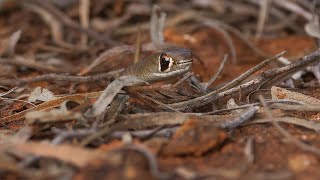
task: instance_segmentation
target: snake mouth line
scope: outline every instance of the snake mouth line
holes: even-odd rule
[[[190,59],[186,60],[182,60],[177,62],[177,65],[187,64],[191,64],[193,61],[193,59]]]

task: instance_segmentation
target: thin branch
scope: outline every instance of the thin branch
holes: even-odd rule
[[[237,53],[235,48],[234,43],[231,37],[228,32],[223,29],[220,25],[220,24],[215,21],[214,21],[210,19],[204,19],[199,21],[203,23],[203,24],[209,27],[213,28],[218,31],[223,35],[225,39],[231,54],[232,58],[232,61],[235,65],[237,62]]]
[[[268,8],[270,1],[271,0],[260,0],[260,8],[258,20],[256,33],[255,38],[258,39],[261,37],[264,27],[265,24],[268,17]]]
[[[67,16],[62,12],[51,4],[41,0],[29,0],[24,3],[28,4],[33,3],[38,5],[45,9],[48,13],[50,13],[54,16],[64,25],[70,28],[79,32],[87,34],[90,37],[96,40],[96,41],[103,42],[109,45],[113,45],[120,44],[110,39],[109,35],[104,35],[100,34],[93,30],[88,28],[84,28],[79,24]]]
[[[228,55],[225,55],[216,73],[212,76],[210,80],[206,83],[205,83],[204,87],[205,85],[204,89],[207,91],[209,86],[211,86],[213,82],[217,79],[222,71],[223,68],[228,58]]]
[[[268,119],[270,118],[264,119],[257,119],[250,122],[244,125],[244,126],[254,124],[271,123],[269,122],[274,121],[280,123],[280,122],[283,123],[292,124],[298,126],[299,126],[316,131],[316,132],[320,132],[320,123],[317,123],[317,122],[304,119],[293,117],[275,117],[272,119]]]
[[[15,87],[3,93],[0,93],[0,97],[6,96],[7,95],[11,93],[17,89],[19,87]]]
[[[90,20],[90,0],[80,0],[79,7],[79,15],[81,24],[84,29],[89,28]],[[87,46],[88,38],[87,34],[82,34],[80,42],[82,46]]]
[[[264,64],[268,64],[271,60],[277,57],[281,56],[281,53],[276,56],[261,63],[253,68],[254,69],[249,70],[243,75],[229,83],[223,87],[207,94],[190,100],[177,103],[170,104],[170,106],[176,109],[180,110],[184,110],[202,106],[218,99],[242,90],[243,94],[244,89],[246,89],[246,91],[250,91],[260,84],[266,81],[266,79],[269,79],[279,74],[286,72],[284,69],[288,70],[288,68],[286,67],[269,70],[267,75],[263,75],[266,73],[264,73],[258,77],[250,81],[230,89],[219,93],[221,91],[220,89],[225,89],[225,87],[233,86],[235,84],[242,81],[254,72],[263,67]],[[308,58],[301,60],[305,63],[309,63],[315,61],[318,56],[320,56],[320,48],[319,50],[308,56]],[[290,67],[293,68],[300,65],[300,61],[296,61],[293,66],[290,63]]]
[[[152,9],[151,15],[150,26],[150,33],[152,41],[152,43],[156,45],[157,46],[161,45],[160,46],[164,44],[164,35],[163,35],[165,23],[166,15],[164,12],[160,12],[160,7],[156,5],[154,5]],[[159,18],[158,13],[160,13],[160,17]]]
[[[20,80],[19,84],[22,85],[29,83],[41,81],[57,81],[76,82],[88,82],[97,81],[105,79],[115,78],[115,77],[119,76],[120,73],[123,72],[123,69],[119,69],[121,70],[112,71],[107,73],[103,73],[95,75],[89,76],[74,76],[70,75],[52,74],[47,74],[34,77],[30,79],[26,79]]]
[[[49,72],[58,73],[62,72],[66,72],[66,70],[62,68],[58,68],[50,65],[39,62],[36,61],[32,59],[28,59],[22,56],[15,56],[11,58],[0,58],[0,64],[2,63],[16,65],[14,66],[19,66],[26,67],[38,70],[38,71]]]
[[[242,74],[238,77],[220,88],[215,91],[220,92],[222,91],[233,87],[239,84],[250,76],[256,72],[260,70],[269,64],[273,61],[278,59],[279,57],[283,56],[286,52],[284,51],[270,58],[265,60],[254,67],[250,69],[244,73]]]
[[[307,20],[310,21],[312,18],[312,14],[307,11],[298,5],[293,2],[286,0],[282,0],[280,1],[273,1],[273,3],[274,3],[278,6],[293,12],[303,17]]]

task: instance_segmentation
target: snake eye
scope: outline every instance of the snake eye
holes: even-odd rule
[[[159,58],[160,62],[159,63],[159,71],[162,72],[169,70],[170,70],[170,68],[172,64],[171,62],[172,60],[169,56],[163,53],[162,53]]]

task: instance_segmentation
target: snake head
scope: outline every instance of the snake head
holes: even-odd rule
[[[193,59],[192,58],[192,54],[190,50],[185,48],[171,48],[169,49],[163,50],[148,57],[140,61],[135,65],[131,67],[128,71],[131,74],[135,75],[144,80],[150,83],[164,80],[179,76],[184,74],[190,70],[192,63]]]
[[[181,75],[189,71],[191,67],[193,61],[192,56],[192,54],[190,50],[185,48],[174,48],[170,49],[164,50],[156,54],[158,56],[153,60],[156,61],[157,69],[154,69],[154,72],[149,72],[155,77],[157,77],[157,79],[167,79]]]

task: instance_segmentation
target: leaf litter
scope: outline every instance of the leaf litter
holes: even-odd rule
[[[12,6],[1,6],[0,24],[4,25],[0,33],[0,70],[6,73],[0,77],[0,135],[1,139],[0,156],[1,179],[18,178],[29,179],[36,175],[40,179],[104,179],[108,178],[135,179],[139,178],[160,179],[180,178],[184,179],[205,178],[293,178],[319,177],[319,117],[319,67],[320,51],[314,42],[318,40],[317,32],[319,4],[315,1],[261,1],[192,1],[188,3],[178,0],[156,1],[151,4],[143,2],[105,1],[50,1],[30,0],[19,2],[8,0],[0,4],[8,3]],[[167,82],[147,85],[134,77],[114,78],[135,59],[140,59],[161,49],[176,46],[190,48],[194,54],[193,73]],[[48,63],[50,58],[57,58],[67,66]],[[312,166],[303,165],[303,161],[312,161]],[[299,43],[291,43],[290,39],[298,39]],[[226,61],[229,53],[231,61]]]

